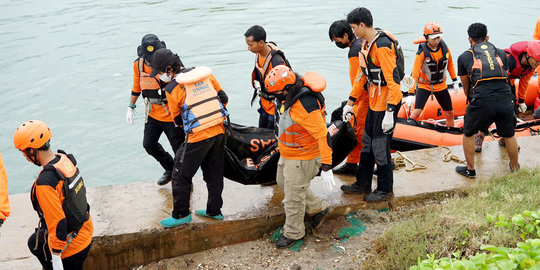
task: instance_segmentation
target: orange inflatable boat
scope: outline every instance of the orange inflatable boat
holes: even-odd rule
[[[442,145],[447,146],[462,145],[463,133],[463,119],[457,119],[455,122],[456,127],[445,127],[444,120],[440,121],[430,120],[420,121],[409,119],[398,118],[391,143],[391,150],[403,151],[414,150],[426,148],[437,147]],[[540,119],[522,122],[516,124],[516,137],[531,136],[536,136],[540,135]],[[499,138],[495,125],[492,125],[489,129],[493,136],[486,136],[484,141],[491,141],[495,138]]]
[[[436,99],[433,96],[428,99],[422,113],[417,120],[427,120],[431,119],[436,120],[445,119],[442,109]],[[458,89],[457,94],[450,84],[448,87],[452,101],[454,112],[455,117],[464,116],[467,105],[466,102],[466,98],[462,88]],[[535,100],[540,94],[540,90],[538,82],[538,77],[536,76],[530,79],[527,90],[525,102],[527,106],[531,107],[534,106]],[[403,104],[398,114],[398,117],[407,119],[410,114],[414,108],[414,102],[410,109],[406,104]],[[516,81],[516,85],[518,84]]]

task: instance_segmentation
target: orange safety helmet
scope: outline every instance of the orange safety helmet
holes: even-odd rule
[[[528,55],[529,56],[533,58],[537,61],[540,62],[540,40],[532,40],[528,42],[527,45],[526,51]]]
[[[430,22],[426,24],[424,28],[424,36],[426,36],[434,34],[443,34],[442,29],[437,22]]]
[[[18,127],[14,134],[14,147],[22,151],[23,151],[29,148],[38,149],[45,145],[52,138],[52,134],[48,126],[44,122],[37,120],[29,120]]]
[[[296,76],[294,72],[288,67],[284,65],[278,65],[271,70],[267,75],[265,79],[265,86],[268,92],[274,92],[284,90],[288,87],[295,84],[296,80]]]

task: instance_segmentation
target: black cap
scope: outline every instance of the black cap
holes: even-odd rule
[[[180,58],[169,49],[164,48],[156,51],[152,54],[151,61],[152,72],[150,73],[150,77],[154,77],[160,72],[166,72],[168,66],[177,67],[181,65]]]
[[[166,46],[165,42],[159,40],[159,39],[156,35],[152,34],[148,34],[143,37],[141,41],[141,45],[137,47],[137,53],[139,57],[149,60],[152,54],[156,51],[162,48],[166,48]]]

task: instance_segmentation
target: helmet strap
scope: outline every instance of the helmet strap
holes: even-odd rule
[[[24,151],[28,158],[37,166],[41,166],[41,164],[37,159],[37,154],[38,150],[33,148],[28,148],[24,150]]]

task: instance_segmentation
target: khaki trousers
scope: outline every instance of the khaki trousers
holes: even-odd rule
[[[327,208],[329,204],[318,197],[309,189],[310,182],[317,174],[321,166],[320,157],[310,160],[292,160],[281,157],[278,163],[277,176],[276,181],[280,189],[284,192],[285,196],[283,201],[286,218],[284,228],[284,236],[290,239],[298,240],[305,236],[304,217],[306,212],[309,215],[313,215]]]

